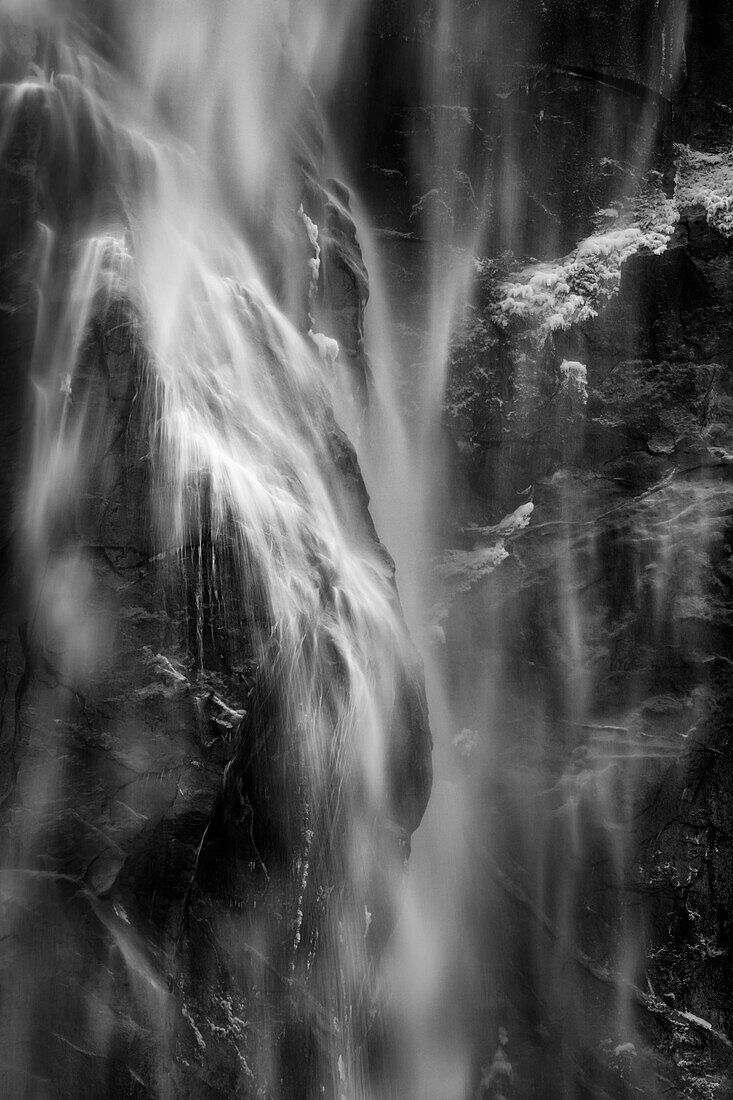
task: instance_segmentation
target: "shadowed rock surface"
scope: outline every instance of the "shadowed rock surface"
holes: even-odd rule
[[[580,4],[562,0],[551,4],[455,5],[448,78],[431,86],[420,45],[440,23],[428,4],[375,9],[358,78],[376,89],[366,105],[355,91],[330,109],[354,149],[352,165],[381,229],[389,293],[402,297],[406,385],[416,391],[427,349],[424,269],[477,223],[475,294],[452,339],[444,411],[454,491],[443,520],[439,623],[455,720],[453,760],[440,775],[470,807],[469,937],[452,991],[457,1032],[471,1035],[476,1081],[488,1096],[730,1096],[733,1089],[731,945],[731,649],[733,645],[731,558],[733,387],[731,380],[731,64],[723,55],[732,31],[730,4]],[[492,1078],[498,1035],[513,1080]],[[451,134],[445,164],[424,152],[445,133]],[[364,139],[344,121],[362,105]]]

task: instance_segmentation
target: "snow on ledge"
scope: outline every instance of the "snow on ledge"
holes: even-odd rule
[[[701,207],[712,226],[726,236],[733,236],[733,152],[709,153],[694,150],[684,145],[676,145],[675,195],[670,199],[656,185],[642,192],[628,211],[612,207],[598,213],[599,229],[580,242],[572,252],[560,259],[528,265],[502,284],[493,319],[505,328],[514,318],[531,325],[538,343],[542,344],[556,331],[566,329],[596,316],[600,305],[615,295],[620,285],[622,265],[633,255],[641,251],[660,254],[666,250],[683,210]]]
[[[560,365],[559,370],[563,386],[570,394],[576,394],[584,404],[587,400],[588,393],[587,384],[587,365],[577,361],[563,360]]]
[[[677,156],[677,168],[675,180],[675,198],[680,209],[702,207],[711,225],[726,236],[733,236],[733,152],[721,153],[708,153],[697,151],[683,145],[677,145],[675,149]]]
[[[448,549],[436,566],[436,573],[444,581],[450,581],[454,592],[467,592],[476,583],[494,571],[509,555],[505,547],[506,539],[527,527],[530,523],[534,506],[531,501],[521,505],[512,513],[506,516],[497,524],[491,527],[475,527],[467,528],[475,538],[488,539],[488,544],[481,545],[471,550]]]
[[[658,255],[665,251],[679,218],[678,205],[655,187],[638,199],[633,210],[622,214],[615,210],[603,212],[613,223],[582,240],[573,252],[558,260],[533,264],[518,272],[514,280],[503,282],[495,319],[505,327],[514,318],[534,323],[537,340],[543,344],[551,334],[596,316],[598,306],[617,292],[620,284],[622,264],[641,249]]]

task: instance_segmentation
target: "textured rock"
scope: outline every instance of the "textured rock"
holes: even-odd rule
[[[442,601],[435,610],[442,631],[455,723],[452,780],[461,785],[472,823],[464,838],[477,879],[467,890],[469,973],[488,974],[462,1024],[474,1052],[475,1082],[489,1074],[498,1029],[507,1028],[516,1095],[727,1097],[731,1090],[730,869],[730,661],[733,638],[730,519],[733,498],[730,307],[729,64],[723,57],[730,30],[729,4],[684,5],[635,3],[490,5],[491,34],[461,41],[461,5],[453,6],[461,49],[441,54],[445,79],[417,80],[428,5],[402,7],[403,23],[382,9],[367,51],[377,91],[368,108],[361,183],[373,197],[388,259],[389,288],[412,327],[405,376],[418,373],[428,309],[423,273],[436,241],[447,256],[440,204],[452,231],[465,225],[461,194],[443,170],[464,171],[471,183],[481,233],[475,295],[451,349],[444,423],[454,442],[455,492],[445,524]],[[439,132],[454,137],[442,170],[424,151]],[[465,27],[478,27],[479,9],[467,6]]]
[[[684,19],[682,5],[637,0],[588,6],[565,0],[539,5],[498,2],[488,5],[456,4],[438,14],[430,3],[401,4],[399,14],[375,4],[363,36],[353,43],[354,65],[329,110],[340,140],[350,152],[359,187],[369,195],[377,226],[392,233],[435,236],[435,220],[479,234],[481,251],[510,249],[520,255],[543,257],[561,254],[588,232],[594,213],[637,189],[640,176],[650,168],[667,168],[673,116],[672,94],[681,57]],[[361,92],[366,81],[373,92],[365,99]]]

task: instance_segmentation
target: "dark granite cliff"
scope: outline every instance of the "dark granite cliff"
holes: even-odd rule
[[[430,305],[424,278],[434,253],[473,234],[478,257],[473,301],[456,324],[447,373],[444,421],[453,490],[443,517],[441,630],[456,723],[454,760],[446,773],[473,809],[467,843],[476,869],[468,900],[473,931],[465,947],[486,982],[457,1002],[486,1095],[544,1096],[730,1096],[733,1085],[731,726],[733,411],[731,304],[733,12],[729,3],[557,3],[453,5],[450,49],[435,48],[441,17],[436,5],[379,6],[355,53],[364,59],[351,90],[330,108],[381,234],[390,291],[404,303],[407,385],[418,386]],[[510,1060],[514,1082],[490,1070],[498,1028],[503,1036],[496,1058]]]

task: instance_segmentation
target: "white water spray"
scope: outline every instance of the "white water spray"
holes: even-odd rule
[[[239,946],[228,916],[221,933],[228,966],[252,983],[281,983],[264,1005],[250,998],[253,1032],[238,1052],[246,1080],[266,1095],[292,1095],[289,1041],[307,1043],[309,1094],[363,1097],[361,1030],[370,1010],[370,953],[391,920],[391,879],[400,879],[403,841],[417,823],[408,788],[390,762],[421,698],[418,674],[394,590],[392,563],[379,544],[366,509],[355,458],[330,411],[327,369],[314,342],[287,317],[301,312],[318,227],[303,213],[318,154],[318,133],[302,66],[330,64],[313,46],[327,9],[297,5],[296,22],[310,44],[295,58],[287,5],[223,2],[208,8],[197,4],[111,5],[107,13],[125,63],[111,61],[106,40],[97,48],[81,23],[40,7],[7,24],[33,61],[33,75],[5,89],[5,142],[13,142],[29,111],[54,151],[39,170],[44,222],[37,230],[35,277],[40,301],[33,364],[36,435],[23,524],[24,552],[33,605],[28,651],[53,649],[57,674],[75,698],[85,697],[114,655],[117,622],[112,607],[91,622],[84,605],[94,598],[94,575],[79,546],[139,554],[166,584],[189,586],[187,643],[148,659],[173,690],[212,707],[207,657],[213,641],[212,602],[227,636],[227,663],[245,656],[250,684],[238,711],[218,700],[219,723],[237,733],[212,815],[203,830],[185,898],[169,966],[179,966],[203,881],[235,907],[250,888]],[[184,997],[182,1022],[174,1023],[170,1008],[139,1005],[158,1035],[156,1093],[173,1096],[169,1065],[182,1029],[205,1062],[206,1028]],[[217,881],[215,837],[231,835],[229,814],[241,814],[240,839],[255,886]],[[39,813],[42,800],[62,796],[68,777],[52,762],[24,795]],[[121,749],[125,760],[146,763],[153,751],[135,726]],[[128,968],[133,956],[165,1001],[154,964],[137,948],[121,952]],[[30,863],[45,823],[17,857]],[[122,412],[118,423],[105,411],[108,404]]]

